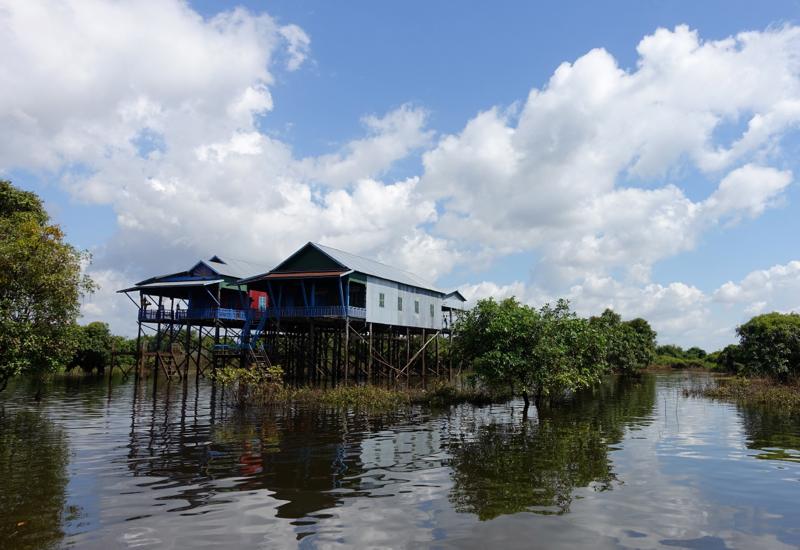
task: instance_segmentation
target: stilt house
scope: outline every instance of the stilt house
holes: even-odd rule
[[[237,321],[245,321],[247,309],[256,309],[265,310],[269,305],[267,292],[244,290],[237,281],[265,271],[265,266],[218,256],[214,256],[207,261],[201,261],[185,271],[149,278],[129,288],[117,291],[121,293],[139,292],[139,321],[187,321],[200,322],[221,319]]]
[[[346,318],[385,325],[438,330],[442,328],[442,305],[445,293],[412,273],[316,243],[308,243],[272,270],[260,275],[239,280],[239,284],[245,285],[249,291],[266,292],[270,305],[266,312],[270,317],[299,318],[331,317]]]

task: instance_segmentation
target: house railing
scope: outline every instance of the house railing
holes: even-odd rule
[[[172,310],[160,309],[145,309],[139,309],[138,320],[143,321],[168,322],[207,319],[217,319],[241,321],[246,321],[246,312],[242,310],[223,308],[205,308]],[[257,308],[254,312],[254,319],[260,319],[265,315],[272,318],[283,317],[345,317],[366,318],[366,308],[339,306],[325,306],[321,307],[286,307],[278,308],[270,307],[263,310]]]

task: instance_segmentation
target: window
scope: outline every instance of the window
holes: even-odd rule
[[[398,311],[402,311],[403,307],[402,301],[402,297],[398,297]]]
[[[430,304],[430,316],[433,317],[434,317],[434,305],[432,304]]]
[[[419,301],[415,301],[415,313],[418,314],[419,314]]]
[[[379,296],[379,307],[384,308],[385,306],[385,295],[384,293],[380,293]]]
[[[259,296],[258,299],[258,309],[263,312],[266,308],[266,296]]]

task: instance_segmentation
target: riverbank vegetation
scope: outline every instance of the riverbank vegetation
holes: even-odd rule
[[[751,405],[764,406],[774,410],[790,412],[800,408],[800,378],[794,378],[781,382],[769,377],[731,377],[705,381],[693,387],[683,389],[684,397],[708,397],[719,400],[736,402],[745,405]]]
[[[735,378],[712,380],[684,392],[688,395],[703,396],[752,405],[764,405],[785,410],[800,408],[800,315],[795,313],[783,314],[774,312],[753,317],[735,330],[741,343],[730,345],[718,352],[709,355],[715,366],[715,370],[735,375]]]
[[[262,370],[235,368],[230,367],[217,371],[215,380],[226,388],[228,401],[237,406],[257,405],[262,406],[297,404],[336,408],[365,409],[380,411],[407,405],[419,404],[431,407],[442,407],[465,403],[480,405],[501,402],[510,398],[510,393],[471,386],[458,386],[441,381],[427,388],[385,387],[368,384],[360,385],[342,385],[332,388],[306,386],[293,388],[283,384],[283,371],[278,366]]]

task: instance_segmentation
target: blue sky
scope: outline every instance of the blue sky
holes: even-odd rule
[[[459,287],[469,298],[515,296],[536,306],[566,296],[583,316],[612,307],[626,318],[641,316],[652,321],[661,342],[715,349],[735,341],[734,327],[758,312],[800,310],[800,258],[798,252],[798,123],[800,119],[800,7],[794,2],[505,2],[226,2],[220,1],[0,0],[0,23],[8,37],[0,57],[0,175],[40,195],[73,244],[94,252],[89,272],[102,287],[84,306],[84,321],[104,320],[118,333],[132,333],[133,306],[113,291],[153,274],[185,268],[197,259],[220,253],[272,266],[309,239],[414,271],[445,288]]]

